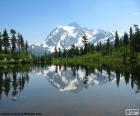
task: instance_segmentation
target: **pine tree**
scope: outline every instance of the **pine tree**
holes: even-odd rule
[[[75,45],[73,45],[75,44],[71,45],[71,50],[70,48],[71,54],[70,52],[71,56],[74,56],[75,54]]]
[[[21,36],[19,32],[17,36],[18,38],[18,45],[19,53],[21,50],[21,41],[20,40]]]
[[[123,44],[124,48],[123,46],[124,51],[123,56],[123,63],[126,63],[126,58],[128,53],[127,52],[126,46],[129,45],[129,38],[127,33],[125,31],[123,39]]]
[[[92,44],[91,43],[90,48],[91,53],[94,53],[95,49],[94,44]]]
[[[115,48],[119,47],[120,46],[119,35],[118,37],[118,32],[116,30],[115,35]]]
[[[101,52],[102,50],[102,43],[101,42],[97,42],[97,44],[96,48],[97,52]]]
[[[106,45],[106,52],[109,53],[110,49],[110,39],[108,37]]]
[[[134,50],[134,45],[133,32],[132,27],[130,27],[130,32],[129,36],[130,42],[130,48],[131,54]]]
[[[139,30],[138,25],[134,25],[135,29],[134,40],[135,50],[136,52],[140,51],[140,28]]]
[[[7,53],[8,53],[8,49],[10,45],[9,41],[9,37],[7,32],[6,29],[5,29],[3,33],[3,37],[2,41],[4,48],[4,52]]]
[[[2,51],[2,37],[1,39],[2,36],[0,32],[0,54]]]
[[[17,38],[18,36],[18,42],[19,52],[23,51],[22,52],[25,50],[23,49],[25,49],[23,36],[19,33],[18,34]]]
[[[129,44],[129,38],[127,33],[125,31],[123,39],[123,45],[125,46]]]
[[[12,52],[15,52],[16,48],[16,35],[15,37],[16,31],[13,29],[11,29],[10,32],[12,36],[11,40],[12,46]]]
[[[21,50],[23,53],[25,49],[23,36],[21,35],[20,39],[21,45]]]
[[[130,55],[131,59],[135,59],[136,58],[135,47],[134,40],[134,36],[132,27],[130,27],[130,32],[129,37],[130,41],[130,45],[131,57]]]
[[[77,46],[75,49],[75,55],[79,56],[77,55],[79,55],[79,50]]]
[[[58,55],[57,47],[55,45],[54,52],[54,56],[57,57]]]
[[[88,53],[87,52],[87,48],[88,40],[86,34],[82,37],[84,39],[82,41],[84,45],[84,54]]]
[[[84,50],[82,46],[80,49],[80,55],[83,55],[84,54]]]
[[[2,51],[2,41],[0,37],[0,54]]]
[[[67,50],[65,48],[63,52],[63,57],[67,57]]]
[[[28,51],[28,42],[26,41],[25,46],[25,50],[27,54]],[[46,56],[46,51],[45,54]]]
[[[58,56],[61,57],[61,50],[62,49],[58,48]]]

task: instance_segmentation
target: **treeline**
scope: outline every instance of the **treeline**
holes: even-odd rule
[[[15,33],[17,32],[13,29],[10,30],[10,34],[9,35],[6,29],[5,29],[2,34],[0,31],[0,53],[7,54],[26,52],[27,54],[28,48],[28,42],[24,40],[22,34],[18,33]]]
[[[140,30],[138,26],[139,25],[134,25],[134,28],[130,27],[129,33],[126,33],[126,31],[122,37],[119,37],[117,30],[115,33],[115,41],[113,42],[110,41],[110,38],[108,38],[106,43],[97,42],[95,45],[88,42],[88,39],[86,35],[84,35],[82,41],[84,45],[85,46],[83,46],[79,48],[77,47],[73,44],[70,49],[64,49],[63,51],[59,48],[55,47],[53,55],[52,53],[51,55],[56,58],[59,57],[70,57],[82,55],[90,53],[94,54],[95,53],[101,53],[103,55],[111,55],[114,50],[119,51],[121,47],[122,49],[123,47],[123,51],[122,56],[125,61],[127,57],[128,58],[131,60],[136,60],[137,58],[137,53],[140,52]]]
[[[43,64],[47,63],[48,64],[52,62],[53,55],[52,54],[48,54],[44,53],[46,54],[41,56],[37,56],[33,54],[32,55],[32,62],[36,64],[36,63],[39,64]]]

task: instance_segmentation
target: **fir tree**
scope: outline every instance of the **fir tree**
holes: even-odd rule
[[[67,50],[65,48],[63,52],[63,57],[67,57]]]
[[[84,50],[82,46],[80,49],[80,55],[83,55],[84,54]]]
[[[1,39],[2,36],[0,32],[0,54],[2,51],[2,37]]]
[[[16,31],[13,29],[11,29],[10,32],[12,36],[11,40],[12,46],[12,52],[15,52],[16,48],[16,35],[15,37]]]
[[[28,51],[28,45],[29,47],[27,40],[25,44],[25,48],[26,54]],[[45,54],[46,56],[46,51]]]
[[[106,45],[106,52],[109,53],[110,49],[110,39],[108,37]]]
[[[18,47],[20,53],[21,47],[21,41],[20,40],[21,36],[19,32],[17,36],[18,38]]]
[[[130,27],[130,32],[129,36],[130,42],[130,48],[131,54],[134,50],[134,45],[133,32],[132,27]]]
[[[61,50],[62,49],[58,48],[58,56],[61,57]]]
[[[70,52],[72,53],[70,53],[72,57],[73,56],[75,55],[75,45],[74,44],[72,45],[71,46]]]
[[[77,46],[75,49],[75,55],[79,56],[77,55],[79,55],[79,50]]]
[[[115,35],[115,48],[119,47],[120,46],[119,35],[118,37],[118,32],[116,30]]]
[[[19,52],[23,51],[21,52],[23,52],[25,47],[24,44],[24,40],[22,35],[18,33],[18,42]]]
[[[125,31],[123,39],[123,45],[125,46],[129,44],[129,38],[127,33]]]
[[[24,44],[25,46],[24,41],[22,34],[20,38],[21,47],[21,51],[24,52],[25,48]]]
[[[2,41],[4,48],[4,52],[7,53],[8,53],[9,45],[10,47],[8,32],[7,34],[6,28],[3,33],[3,37]]]
[[[131,59],[136,59],[135,47],[134,40],[134,36],[132,27],[130,27],[130,32],[129,37],[130,41],[130,45],[131,57],[130,55]]]
[[[140,28],[139,30],[138,25],[134,25],[135,29],[134,39],[134,43],[136,52],[140,51]]]
[[[84,45],[84,54],[88,53],[87,52],[87,48],[88,40],[86,35],[85,34],[82,38],[84,39],[82,41]]]
[[[0,37],[0,54],[2,51],[2,41]]]
[[[55,45],[54,52],[54,56],[57,57],[58,55],[57,47]]]

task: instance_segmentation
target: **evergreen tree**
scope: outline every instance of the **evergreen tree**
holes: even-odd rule
[[[72,45],[71,46],[70,52],[72,53],[70,53],[72,57],[73,56],[75,55],[75,45],[74,44]]]
[[[106,52],[109,53],[110,49],[110,39],[108,37],[106,45]]]
[[[21,47],[21,51],[24,52],[25,48],[24,44],[25,46],[24,41],[22,34],[20,38]]]
[[[25,46],[25,50],[27,54],[28,51],[28,42],[26,41]],[[46,52],[45,53],[46,55]]]
[[[18,37],[17,35],[18,39],[18,42],[19,52],[23,51],[21,52],[23,52],[25,48],[24,44],[24,40],[22,34],[18,33]]]
[[[131,59],[135,59],[136,57],[135,47],[134,40],[134,36],[132,27],[130,27],[130,33],[129,37],[130,41],[130,45],[131,57],[130,55]]]
[[[131,54],[134,50],[134,45],[133,32],[132,27],[130,27],[130,32],[129,36],[130,42],[130,48]]]
[[[129,44],[129,38],[127,33],[125,31],[123,39],[123,45],[125,46]]]
[[[62,49],[58,48],[58,56],[61,57],[61,50]]]
[[[90,47],[90,53],[94,53],[95,49],[94,44],[91,44]]]
[[[103,43],[99,42],[99,51],[102,51],[102,44]]]
[[[77,55],[79,55],[79,50],[77,46],[75,49],[75,55],[79,56]]]
[[[9,45],[10,47],[8,32],[7,34],[6,28],[3,33],[3,37],[2,41],[4,48],[4,52],[7,53],[8,53]]]
[[[58,55],[57,47],[55,45],[54,52],[54,56],[57,57]]]
[[[120,43],[118,33],[116,30],[115,35],[115,48],[119,47]]]
[[[21,50],[21,38],[20,40],[21,36],[19,32],[17,36],[18,38],[18,45],[19,53]]]
[[[11,29],[10,32],[12,36],[11,40],[12,46],[12,52],[15,52],[16,48],[16,35],[15,37],[16,31],[13,29]]]
[[[65,48],[63,52],[63,57],[67,57],[67,50]]]
[[[140,51],[140,28],[139,30],[138,25],[134,25],[135,29],[134,39],[134,43],[135,47],[134,45],[135,49],[136,52]]]
[[[97,42],[97,44],[96,48],[97,52],[101,52],[102,50],[102,43],[101,42]]]
[[[2,36],[0,32],[0,54],[2,51],[2,37],[1,39]]]
[[[84,39],[82,41],[84,45],[84,54],[88,53],[87,52],[87,48],[88,40],[86,35],[85,34],[82,38]]]
[[[80,55],[83,55],[84,54],[84,50],[82,46],[80,49]]]

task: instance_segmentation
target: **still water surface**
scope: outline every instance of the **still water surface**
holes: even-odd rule
[[[140,109],[140,78],[139,71],[140,67],[132,68],[131,72],[124,71],[118,70],[114,70],[107,68],[102,68],[98,69],[93,67],[89,68],[82,66],[59,66],[55,65],[37,66],[32,66],[26,65],[24,66],[8,66],[0,67],[0,112],[35,112],[42,113],[42,116],[125,116],[125,108],[133,108]]]

